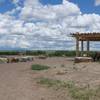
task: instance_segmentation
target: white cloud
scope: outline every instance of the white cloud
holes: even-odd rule
[[[16,4],[21,0],[12,0],[13,3]]]
[[[95,0],[95,5],[98,6],[100,5],[100,0]]]
[[[59,5],[55,5],[55,6],[50,5],[44,6],[38,2],[37,1],[39,0],[35,0],[33,3],[32,0],[26,0],[25,5],[22,9],[20,16],[24,19],[30,19],[28,20],[33,19],[31,20],[35,19],[48,20],[48,21],[51,20],[49,21],[57,19],[57,16],[59,18],[68,16],[69,15],[76,15],[80,13],[80,9],[74,4],[67,1],[64,1],[63,4]]]
[[[70,49],[74,47],[74,42],[72,42],[72,38],[68,37],[69,33],[72,32],[96,32],[100,31],[100,15],[94,14],[82,14],[79,7],[73,3],[72,3],[68,1],[64,0],[62,4],[58,5],[48,5],[44,6],[41,4],[40,4],[38,0],[25,0],[24,5],[24,7],[21,7],[17,6],[17,8],[13,9],[13,10],[3,14],[0,14],[0,37],[1,35],[0,43],[2,43],[2,46],[16,47],[19,48],[38,49]],[[17,19],[13,16],[12,15],[18,11],[20,11],[20,12]],[[19,1],[15,1],[15,3],[17,2]],[[1,44],[0,46],[1,48]]]

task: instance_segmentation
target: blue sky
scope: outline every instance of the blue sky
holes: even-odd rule
[[[74,3],[77,4],[83,13],[95,13],[100,14],[100,6],[95,6],[94,3],[95,5],[95,0],[69,0],[69,1]],[[56,4],[61,4],[63,0],[40,0],[41,3],[46,4],[51,4],[56,5],[54,4],[58,5]]]
[[[3,13],[7,11],[12,10],[15,6],[13,3],[12,4],[10,0],[0,0],[0,12]]]
[[[0,0],[0,49],[36,49],[46,49],[50,50],[54,49],[59,50],[57,49],[63,50],[67,49],[68,50],[75,50],[75,40],[69,37],[69,34],[73,32],[100,32],[100,0],[52,0]],[[96,50],[99,48],[100,51],[100,47],[98,43],[91,43],[92,47],[92,49]]]
[[[0,0],[0,13],[4,13],[8,11],[10,11],[16,7],[17,6],[13,3],[11,2],[14,0]],[[20,0],[19,5],[23,6],[24,0]]]
[[[40,0],[41,3],[46,4],[53,4],[53,5],[57,4],[61,4],[62,2],[62,0]]]
[[[100,14],[100,6],[96,6],[94,5],[95,1],[96,0],[69,0],[69,1],[74,3],[77,4],[83,13],[93,13]],[[15,8],[15,6],[12,2],[12,0],[0,0],[0,12],[3,13],[9,10],[13,10],[11,9]],[[50,4],[54,5],[61,4],[63,0],[39,0],[42,4],[46,5]],[[24,0],[20,0],[20,2],[24,2]]]
[[[94,3],[95,5],[95,0],[69,0],[72,2],[78,5],[82,12],[85,13],[95,13],[100,14],[100,6],[95,6]]]
[[[95,6],[94,3],[95,5],[95,0],[69,0],[69,1],[74,3],[77,4],[83,13],[95,13],[100,14],[100,6]],[[62,3],[63,0],[39,0],[44,4],[58,4]]]

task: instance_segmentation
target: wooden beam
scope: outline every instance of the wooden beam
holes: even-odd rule
[[[87,42],[87,56],[89,56],[90,46],[90,42],[88,40]]]
[[[83,43],[85,42],[81,41],[81,56],[83,56],[84,47]]]
[[[77,37],[76,39],[76,57],[80,56],[79,55],[79,41]]]
[[[78,37],[80,42],[81,41],[83,41],[81,40],[86,41],[100,41],[100,33],[73,33],[72,36],[76,38]]]

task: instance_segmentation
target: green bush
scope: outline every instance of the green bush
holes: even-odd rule
[[[45,51],[41,50],[32,50],[34,51],[30,50],[24,51],[25,50],[21,51],[0,51],[0,55],[18,55],[20,53],[28,55],[32,55],[37,56],[42,55],[50,57],[61,57],[65,56],[68,57],[72,57],[76,56],[76,51],[69,51],[65,50],[67,51],[62,50],[58,50],[54,51],[53,50],[47,51],[43,50]],[[95,52],[96,51],[92,51],[88,53],[90,54],[89,55],[92,57],[94,56]],[[86,51],[83,52],[86,53]]]
[[[18,55],[20,53],[17,51],[0,51],[0,55]]]
[[[38,50],[36,51],[26,51],[26,55],[36,55],[34,56],[42,55],[46,55],[46,51]]]
[[[50,68],[49,66],[41,65],[37,64],[35,64],[31,66],[31,69],[34,70],[46,70]]]
[[[49,52],[47,53],[49,57],[53,57],[53,56],[57,57],[61,57],[65,56],[72,57],[76,55],[76,52],[74,51],[52,51],[54,52]]]

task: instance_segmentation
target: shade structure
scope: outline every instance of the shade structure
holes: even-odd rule
[[[80,56],[79,53],[79,41],[81,41],[81,56],[83,56],[84,46],[84,44],[83,46],[85,40],[87,43],[87,56],[88,56],[90,49],[90,41],[100,41],[100,33],[94,33],[96,32],[92,33],[82,33],[76,32],[78,33],[71,33],[72,37],[75,37],[76,39],[76,56]]]
[[[80,33],[76,32],[78,33],[72,33],[71,35],[76,38],[80,41],[100,41],[100,33]]]

